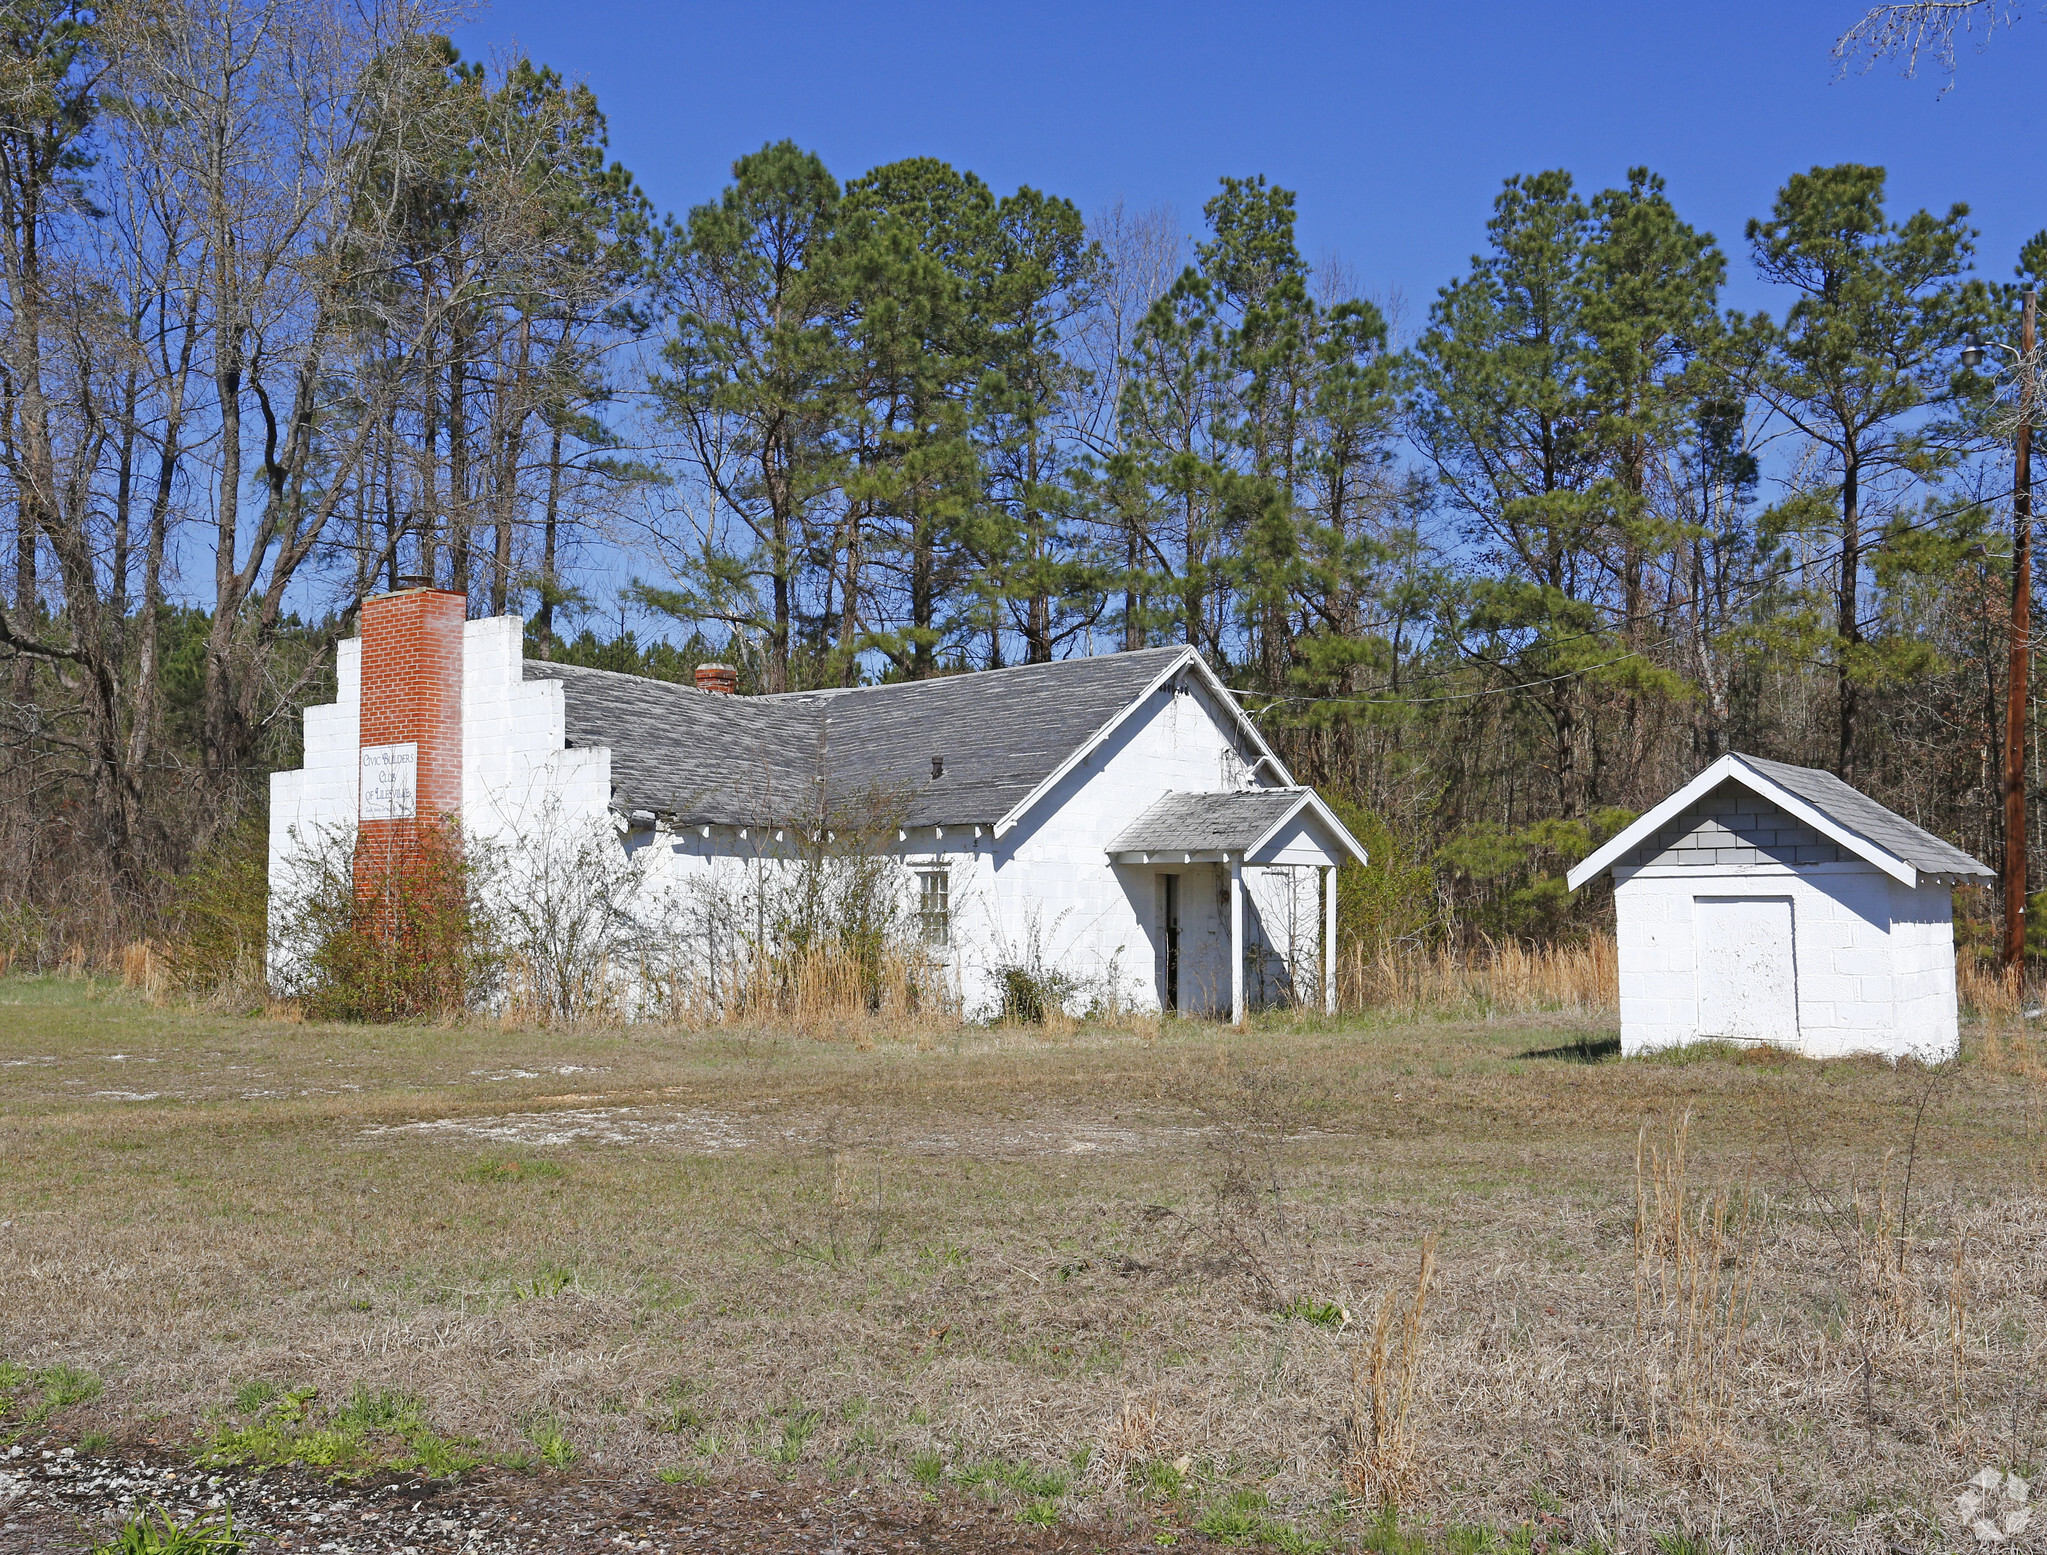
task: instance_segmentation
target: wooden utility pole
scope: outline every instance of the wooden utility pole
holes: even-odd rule
[[[2025,292],[2021,331],[2020,414],[2015,450],[2013,591],[2011,611],[2003,783],[2005,816],[2003,882],[2005,895],[2003,965],[2023,968],[2026,940],[2027,868],[2026,744],[2030,674],[2030,600],[2032,588],[2032,520],[2030,462],[2031,422],[2035,409],[2036,292],[2030,288]]]

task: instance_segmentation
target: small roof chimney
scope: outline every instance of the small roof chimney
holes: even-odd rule
[[[715,663],[702,663],[697,666],[694,673],[695,685],[699,690],[727,695],[736,694],[738,687],[738,672],[733,666]]]
[[[944,773],[944,757],[934,755],[931,759],[931,775],[933,779],[943,778]]]

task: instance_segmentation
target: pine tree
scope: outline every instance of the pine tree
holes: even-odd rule
[[[715,620],[761,641],[765,690],[792,690],[792,652],[807,563],[825,504],[841,480],[841,457],[835,441],[847,371],[836,326],[842,282],[828,262],[841,191],[818,157],[784,141],[738,160],[722,198],[692,210],[674,280],[680,308],[653,387],[666,419],[682,433],[684,456],[714,499],[703,533],[682,548],[682,588],[641,590],[642,599],[687,621]]]
[[[1925,481],[1954,466],[1964,447],[1947,416],[1972,389],[1955,353],[1964,337],[1982,325],[1988,295],[1980,283],[1966,280],[1975,242],[1963,204],[1937,218],[1923,210],[1894,225],[1884,213],[1884,169],[1844,164],[1793,176],[1779,193],[1769,219],[1750,222],[1747,233],[1760,275],[1799,294],[1779,326],[1755,321],[1751,385],[1764,403],[1825,455],[1836,486],[1834,589],[1835,770],[1854,782],[1861,757],[1863,687],[1883,673],[1882,658],[1866,643],[1864,589],[1870,494],[1892,472]]]

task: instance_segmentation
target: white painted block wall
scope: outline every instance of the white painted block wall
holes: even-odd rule
[[[1260,786],[1232,745],[1224,710],[1213,706],[1205,687],[1162,687],[1129,715],[1118,729],[989,852],[993,870],[959,954],[961,988],[969,1011],[984,1009],[998,998],[991,972],[1000,960],[1026,944],[1035,918],[1045,961],[1100,985],[1113,973],[1126,1008],[1158,1009],[1162,939],[1160,874],[1180,874],[1181,1006],[1184,1011],[1226,1012],[1230,994],[1229,929],[1224,871],[1216,864],[1146,867],[1112,865],[1106,845],[1168,792],[1226,791]]]
[[[1793,912],[1799,1051],[1817,1059],[1862,1052],[1939,1061],[1955,1055],[1958,1039],[1949,887],[1931,884],[1910,889],[1865,863],[1778,865],[1616,867],[1615,900],[1623,1054],[1631,1055],[1684,1044],[1700,1038],[1700,1008],[1694,904],[1700,895],[1790,897]]]

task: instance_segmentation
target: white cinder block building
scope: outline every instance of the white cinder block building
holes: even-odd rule
[[[405,823],[458,807],[464,834],[514,852],[541,830],[601,826],[640,865],[637,910],[653,918],[700,882],[734,881],[801,852],[802,835],[884,809],[892,822],[894,876],[972,1014],[1000,1007],[1000,969],[1027,954],[1127,1006],[1241,1016],[1263,1002],[1334,1002],[1335,866],[1366,855],[1321,799],[1294,779],[1202,658],[1190,648],[1161,648],[908,683],[769,696],[732,695],[732,673],[707,665],[693,687],[522,658],[523,623],[514,616],[461,622],[461,598],[418,589],[365,602],[362,637],[340,646],[337,702],[305,712],[305,767],[273,776],[270,844],[273,900],[292,878],[294,855],[343,830]],[[416,635],[422,610],[451,612],[460,652],[442,652]],[[459,761],[460,782],[434,798],[427,775]],[[417,790],[390,787],[389,773],[418,770]]]
[[[1721,758],[1578,865],[1567,877],[1573,891],[1609,869],[1614,879],[1623,1053],[1630,1055],[1707,1039],[1783,1045],[1813,1058],[1861,1053],[1944,1061],[1958,1052],[1958,1030],[1951,892],[1955,884],[1994,876],[1984,865],[1822,771],[1733,754]]]

